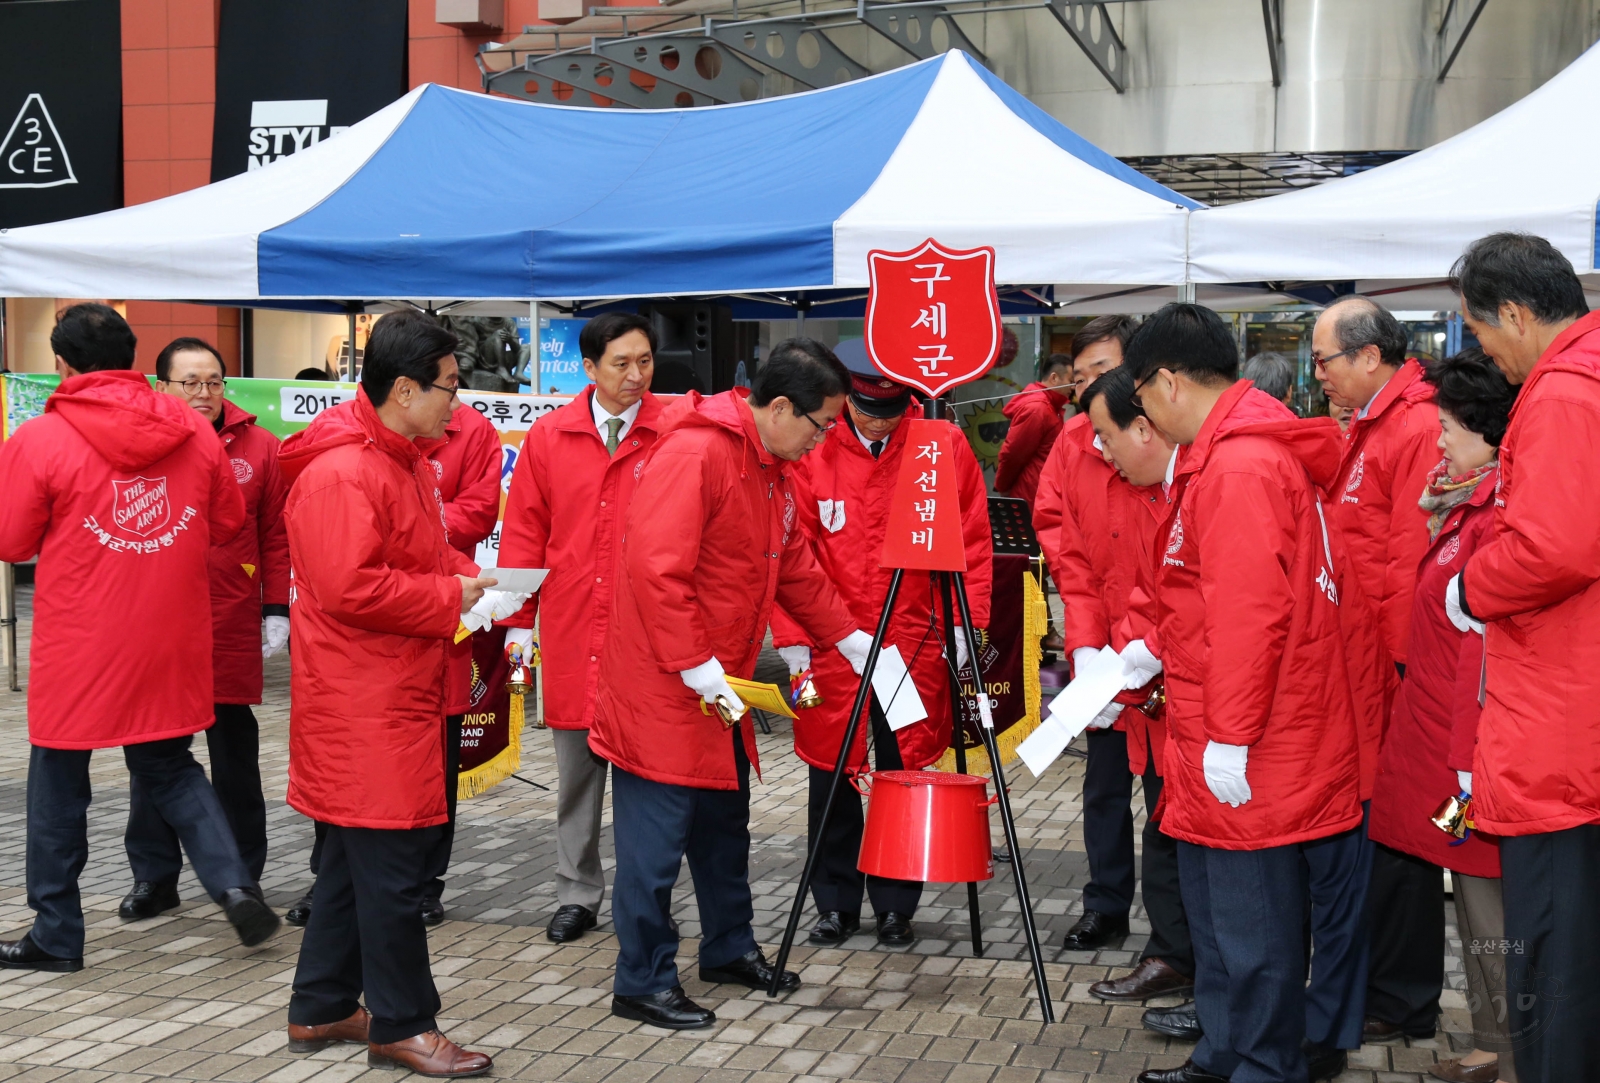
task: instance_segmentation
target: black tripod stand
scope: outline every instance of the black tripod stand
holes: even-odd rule
[[[1055,1021],[1017,835],[995,734],[987,711],[982,711],[978,729],[990,760],[995,790],[1014,877],[1042,1015],[1046,1024]],[[899,567],[893,572],[847,725],[815,836],[823,838],[842,785],[878,660],[905,574]],[[958,608],[979,698],[986,697],[979,646],[971,617],[963,572],[932,572],[937,577],[945,625],[945,652],[948,660],[957,657],[953,608]],[[797,931],[820,852],[817,845],[809,845],[805,866],[775,963],[769,995],[776,996]],[[982,957],[983,949],[976,883],[967,884],[974,955]],[[958,681],[951,677],[952,715],[958,722],[963,716],[964,698]],[[966,773],[965,748],[959,734],[954,742],[957,772]],[[938,419],[943,413],[944,401],[932,400],[925,404],[925,417]]]

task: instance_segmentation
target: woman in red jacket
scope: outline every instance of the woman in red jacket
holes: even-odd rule
[[[1434,868],[1426,896],[1406,899],[1426,921],[1387,915],[1409,928],[1426,928],[1439,961],[1437,976],[1442,989],[1444,934],[1441,866],[1452,870],[1456,915],[1473,1017],[1475,1049],[1464,1058],[1444,1061],[1430,1069],[1435,1078],[1465,1083],[1515,1080],[1507,1036],[1504,966],[1477,948],[1482,943],[1498,943],[1504,935],[1498,843],[1475,834],[1457,842],[1429,820],[1445,797],[1471,793],[1484,639],[1477,631],[1458,631],[1445,612],[1445,588],[1492,530],[1493,498],[1498,478],[1498,447],[1507,426],[1515,391],[1482,351],[1474,348],[1428,367],[1425,378],[1433,387],[1442,429],[1438,444],[1445,457],[1430,475],[1419,504],[1428,521],[1430,545],[1420,563],[1412,605],[1407,667],[1379,759],[1368,834],[1375,842]]]

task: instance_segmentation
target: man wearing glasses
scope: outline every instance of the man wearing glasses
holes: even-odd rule
[[[267,853],[266,814],[259,767],[259,728],[250,706],[262,702],[263,660],[282,649],[288,642],[289,554],[282,516],[285,488],[278,464],[278,439],[255,423],[257,418],[225,398],[225,365],[215,348],[199,338],[179,338],[168,344],[156,358],[156,389],[182,400],[218,434],[245,505],[245,524],[231,540],[211,547],[209,558],[215,722],[206,732],[211,779],[243,859],[254,880],[261,880]],[[130,785],[130,811],[125,843],[135,883],[118,908],[124,922],[149,918],[179,905],[177,881],[183,864],[178,835],[160,816],[142,780],[135,775]]]

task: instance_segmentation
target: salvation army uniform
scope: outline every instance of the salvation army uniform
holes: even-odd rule
[[[239,853],[216,795],[189,750],[190,737],[213,723],[213,629],[207,569],[211,547],[230,540],[245,521],[244,501],[222,445],[197,412],[172,397],[155,393],[141,372],[97,371],[65,379],[47,401],[44,416],[21,425],[0,451],[0,559],[18,563],[38,556],[28,698],[30,756],[27,858],[28,900],[37,917],[27,939],[51,957],[81,963],[85,935],[76,877],[89,853],[86,832],[90,750],[122,746],[130,772],[144,783],[162,818],[176,830],[204,887],[214,899],[256,886]],[[115,637],[116,665],[104,665],[108,635]]]

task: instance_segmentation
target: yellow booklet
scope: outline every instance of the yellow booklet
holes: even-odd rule
[[[727,676],[728,684],[747,706],[792,719],[796,717],[786,697],[777,685],[741,679],[733,676]]]

